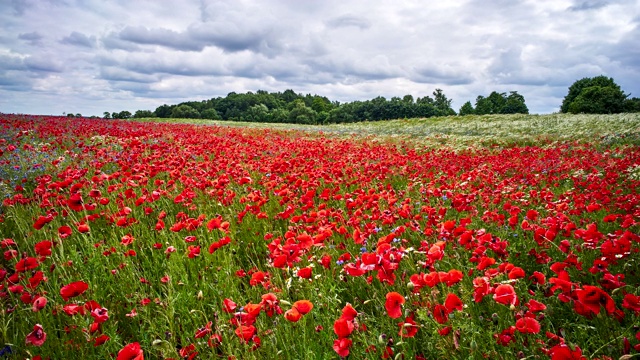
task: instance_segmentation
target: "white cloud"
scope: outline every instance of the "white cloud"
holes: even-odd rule
[[[463,0],[440,2],[408,1],[313,1],[187,0],[176,7],[157,0],[132,1],[71,0],[61,1],[10,0],[0,3],[0,111],[27,113],[81,112],[86,115],[101,115],[103,111],[153,109],[163,103],[200,100],[236,92],[263,90],[282,91],[289,88],[302,93],[316,93],[338,101],[365,100],[378,96],[429,95],[437,88],[442,88],[456,108],[480,95],[514,90],[524,95],[531,112],[556,112],[570,84],[583,77],[603,74],[613,77],[627,93],[640,94],[640,55],[636,40],[640,34],[640,0],[479,1]]]

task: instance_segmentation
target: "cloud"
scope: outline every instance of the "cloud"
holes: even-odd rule
[[[89,114],[93,111],[152,109],[161,101],[170,104],[259,89],[278,91],[291,88],[298,92],[317,93],[339,101],[366,100],[377,96],[430,95],[436,87],[442,88],[456,108],[480,95],[514,90],[524,95],[531,112],[556,111],[570,84],[583,77],[604,74],[617,80],[627,93],[640,94],[640,51],[636,43],[640,36],[637,0],[494,1],[454,0],[445,2],[357,0],[294,1],[184,0],[179,9],[156,1],[127,1],[73,0],[59,1],[7,0],[0,8],[0,99],[5,111],[50,113],[59,109]]]
[[[36,31],[32,32],[26,33],[22,33],[18,35],[18,39],[23,40],[30,44],[31,45],[39,45],[41,44],[41,40],[45,37]]]
[[[362,30],[367,29],[371,27],[371,22],[365,18],[350,14],[349,14],[331,18],[325,22],[326,25],[333,28],[350,27],[354,27],[358,28]]]
[[[150,29],[140,26],[128,26],[119,33],[119,39],[141,45],[156,45],[163,46],[177,50],[186,51],[200,51],[204,48],[203,44],[194,42],[187,36],[183,33],[177,32],[169,29],[161,28],[154,28]]]
[[[71,34],[61,39],[61,43],[75,46],[91,48],[95,46],[96,40],[95,36],[88,36],[83,34],[76,31],[73,31]]]
[[[471,84],[474,80],[474,78],[468,70],[458,68],[446,65],[440,66],[433,64],[424,65],[414,69],[414,73],[411,77],[411,80],[421,83],[454,85],[460,85]]]
[[[575,4],[569,7],[568,10],[573,11],[579,11],[592,10],[599,9],[606,6],[610,4],[610,2],[609,1],[601,0],[579,0],[581,1],[576,1]]]

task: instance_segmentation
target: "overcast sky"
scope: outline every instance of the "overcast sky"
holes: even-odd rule
[[[183,0],[179,1],[157,0],[0,0],[0,112],[42,114],[81,113],[86,116],[125,110],[154,109],[160,105],[225,96],[229,93],[261,90],[319,94],[340,102],[412,94],[414,98],[430,95],[437,88],[443,89],[457,111],[464,102],[495,92],[519,91],[532,113],[556,113],[570,85],[577,79],[604,74],[614,78],[624,91],[640,98],[640,0],[467,0],[438,1],[318,0]]]

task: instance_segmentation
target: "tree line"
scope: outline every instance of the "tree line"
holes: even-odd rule
[[[218,97],[200,101],[188,101],[173,105],[164,104],[153,110],[139,110],[134,113],[127,111],[104,113],[104,118],[116,118],[120,119],[153,117],[162,118],[185,118],[258,122],[313,124],[345,123],[367,121],[375,121],[404,118],[422,118],[438,116],[529,113],[524,96],[515,91],[499,93],[494,91],[486,97],[481,95],[477,97],[474,105],[468,100],[457,112],[451,108],[451,101],[441,89],[437,89],[429,96],[414,98],[410,95],[388,99],[380,96],[370,100],[340,103],[319,95],[301,95],[289,89],[282,92],[269,92],[262,90],[255,92],[240,93],[232,92],[224,97]],[[561,113],[605,113],[640,112],[640,98],[629,98],[613,80],[604,76],[599,76],[594,78],[584,78],[572,84],[560,108]]]

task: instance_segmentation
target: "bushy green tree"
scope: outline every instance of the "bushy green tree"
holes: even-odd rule
[[[640,98],[634,97],[635,98],[626,99],[624,105],[624,111],[627,112],[633,113],[634,112],[640,112]]]
[[[157,117],[162,118],[169,118],[171,115],[173,108],[174,107],[164,104],[156,108],[154,112]]]
[[[618,113],[624,111],[624,102],[628,95],[625,95],[618,84],[612,78],[601,75],[593,78],[585,78],[578,80],[571,85],[567,94],[563,100],[560,111],[563,113],[571,112],[572,113]]]
[[[153,112],[152,112],[148,110],[137,110],[133,116],[135,118],[149,118],[154,116]]]
[[[245,113],[244,117],[246,121],[257,122],[270,122],[270,115],[269,110],[266,105],[262,104],[257,104],[250,107]]]
[[[112,116],[115,119],[128,119],[132,117],[132,113],[126,110],[125,110],[118,113],[113,113]]]
[[[504,114],[528,114],[529,112],[528,108],[525,103],[525,99],[522,95],[517,93],[517,91],[511,91],[508,97],[506,97],[506,101],[502,108],[501,108],[499,113]]]
[[[457,114],[461,116],[475,114],[475,110],[473,106],[470,101],[465,102]]]
[[[174,108],[171,113],[171,118],[200,118],[200,114],[197,110],[190,106],[185,104],[183,104]]]
[[[300,99],[296,99],[292,108],[289,113],[289,122],[293,123],[304,124],[316,124],[316,119],[317,113],[311,108],[306,106],[304,102]]]
[[[590,86],[583,89],[580,93],[569,105],[568,112],[576,114],[577,113],[601,114],[612,113],[619,113],[624,111],[624,103],[626,96],[620,91],[610,86]]]
[[[208,109],[204,109],[201,113],[201,118],[205,119],[214,120],[219,120],[222,118],[221,117],[215,108],[206,108]]]
[[[488,97],[480,96],[476,98],[475,114],[481,115],[490,114],[512,114],[519,113],[528,114],[529,111],[525,103],[525,97],[517,93],[517,91],[511,91],[509,95],[505,93],[500,93],[493,91]]]

